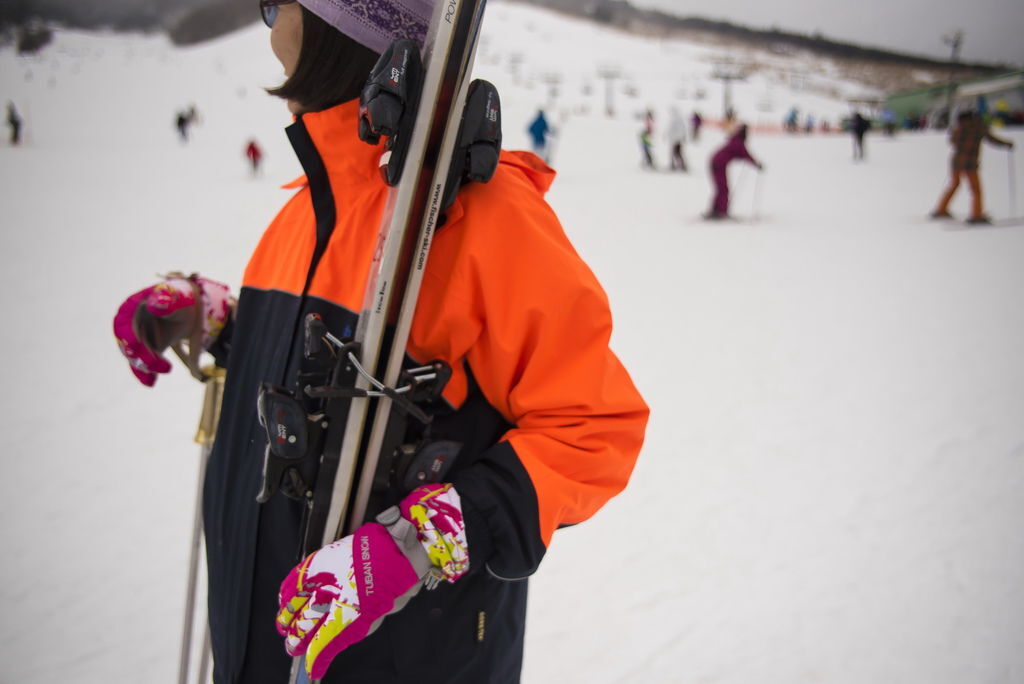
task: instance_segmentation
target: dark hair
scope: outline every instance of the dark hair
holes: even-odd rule
[[[267,90],[271,95],[298,102],[305,111],[319,111],[358,97],[379,55],[342,33],[308,10],[300,5],[302,16],[302,40],[298,62],[292,75],[279,87]]]

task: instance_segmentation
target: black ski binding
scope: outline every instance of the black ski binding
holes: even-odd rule
[[[457,140],[447,180],[443,209],[447,209],[453,202],[461,186],[469,182],[487,183],[492,177],[498,165],[502,138],[500,99],[496,87],[488,81],[477,79],[470,84]]]
[[[442,482],[456,459],[462,447],[461,443],[448,440],[425,441],[418,445],[405,445],[401,447],[396,466],[396,473],[401,479],[401,490],[408,492],[422,485]]]
[[[267,445],[265,450],[261,488],[256,498],[258,502],[264,503],[278,490],[292,499],[306,500],[311,496],[317,473],[326,423],[323,414],[308,415],[302,405],[289,390],[264,383],[261,387],[257,401],[259,420],[267,434]]]
[[[400,40],[391,44],[378,60],[361,92],[359,108],[359,135],[362,140],[374,145],[378,144],[382,136],[387,138],[385,149],[380,161],[380,168],[383,178],[389,186],[398,185],[406,158],[422,88],[424,73],[418,45],[413,40]]]

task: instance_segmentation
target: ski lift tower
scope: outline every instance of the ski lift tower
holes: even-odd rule
[[[614,104],[613,100],[614,86],[614,80],[620,78],[622,74],[621,70],[618,66],[606,64],[599,66],[597,71],[598,77],[604,79],[605,83],[606,101],[606,113],[608,117],[614,117]]]
[[[732,119],[735,113],[732,98],[732,83],[735,81],[741,81],[746,80],[748,74],[746,70],[739,64],[732,62],[720,62],[715,65],[712,74],[712,78],[723,82],[723,119],[727,121]]]
[[[952,128],[954,124],[952,111],[954,95],[956,88],[955,80],[960,49],[964,38],[964,31],[960,30],[956,30],[943,36],[943,42],[951,47],[952,51],[950,63],[950,71],[947,89],[946,115],[947,119],[947,127]]]
[[[547,105],[548,109],[553,109],[555,105],[560,92],[560,86],[564,80],[560,73],[552,72],[548,72],[543,75],[541,80],[548,86],[548,101]]]

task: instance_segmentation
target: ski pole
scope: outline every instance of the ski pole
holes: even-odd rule
[[[558,141],[560,133],[559,129],[553,127],[549,132],[548,137],[543,156],[544,162],[550,166],[553,162],[558,145]]]
[[[760,193],[761,187],[761,178],[763,171],[759,169],[755,175],[752,210],[752,217],[755,221],[759,219]]]
[[[740,196],[740,191],[745,185],[747,170],[745,165],[739,165],[738,173],[735,174],[735,183],[733,183],[729,193],[730,197],[729,201],[729,205],[733,207],[739,207],[738,199]],[[731,217],[736,215],[730,211]]]
[[[194,439],[201,447],[199,471],[194,516],[188,579],[181,646],[178,679],[179,684],[187,684],[190,671],[192,638],[198,589],[198,574],[200,563],[200,549],[203,535],[202,522],[202,492],[206,468],[215,435],[221,407],[225,374],[224,369],[208,366],[202,370],[208,377],[198,429]],[[205,684],[208,680],[209,653],[210,645],[208,621],[203,612],[203,638],[197,677],[198,684]]]
[[[1010,193],[1009,197],[1010,203],[1010,211],[1009,215],[1012,219],[1017,217],[1016,208],[1016,179],[1015,174],[1014,151],[1013,147],[1007,148],[1008,156],[1008,176],[1010,188]]]

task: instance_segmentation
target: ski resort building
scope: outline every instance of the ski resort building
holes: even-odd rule
[[[997,122],[1012,125],[1024,125],[1024,71],[1015,71],[1006,73],[953,83],[952,106],[954,112],[969,107],[977,110]],[[946,121],[946,110],[950,95],[950,84],[938,84],[928,87],[891,94],[885,101],[885,106],[893,111],[900,121],[915,121],[924,116],[933,126],[944,126]]]

